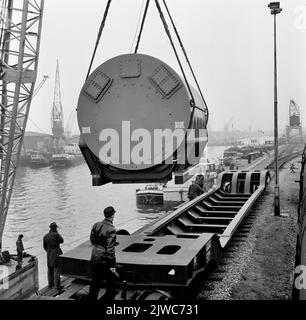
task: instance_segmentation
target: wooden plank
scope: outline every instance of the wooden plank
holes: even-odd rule
[[[61,294],[59,296],[60,299],[67,299],[69,298],[83,288],[88,285],[87,283],[80,281],[76,280],[72,282],[69,288],[68,288]]]
[[[48,286],[39,291],[39,295],[42,296],[55,296],[58,292],[57,288],[55,287],[49,288]],[[74,280],[70,278],[64,278],[64,280],[61,280],[61,286],[66,287]]]

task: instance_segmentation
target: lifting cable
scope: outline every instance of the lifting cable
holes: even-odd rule
[[[194,97],[186,75],[179,56],[172,38],[170,31],[163,13],[158,0],[154,0],[157,8],[165,30],[174,52],[183,76],[185,82],[189,93],[191,98],[190,103],[191,108],[192,106],[192,113],[190,118],[190,122],[188,128],[190,128],[193,120],[194,114],[196,107]],[[163,2],[178,40],[187,63],[193,76],[193,77],[205,106],[207,106],[203,95],[190,62],[187,54],[183,44],[173,20],[165,0]],[[89,77],[94,60],[96,53],[105,25],[106,20],[111,2],[111,0],[108,0],[104,13],[97,37],[97,38],[93,53],[88,71],[86,79]],[[142,35],[145,22],[149,6],[150,0],[147,0],[140,29],[138,36],[137,43],[135,49],[134,54],[137,54]],[[207,121],[208,119],[208,109],[206,108]]]
[[[140,9],[138,18],[136,27],[132,43],[130,49],[130,53],[131,55],[134,47],[134,45],[136,41],[138,31],[140,27],[141,22],[144,8],[145,4],[145,0],[142,0],[141,8]]]
[[[195,82],[197,86],[197,88],[206,107],[206,111],[205,112],[207,117],[207,121],[208,121],[209,115],[206,102],[201,89],[198,82],[193,69],[192,67],[186,51],[182,41],[175,24],[173,20],[167,5],[165,0],[163,0],[163,2],[167,12],[173,28],[174,30],[180,45],[183,53],[185,57],[187,63],[189,67]]]
[[[110,5],[112,0],[108,0],[104,13],[103,17],[99,30],[97,37],[96,43],[95,46],[91,60],[90,64],[86,78],[86,80],[87,80],[90,74],[91,70],[93,64],[97,49],[99,45],[100,40],[102,35],[103,30],[105,26],[105,22],[107,17]]]
[[[189,123],[188,128],[189,130],[191,127],[191,126],[194,116],[195,109],[196,109],[194,97],[189,83],[188,82],[185,72],[183,67],[171,36],[171,34],[166,21],[164,15],[160,6],[158,0],[155,0],[156,5],[160,15],[160,17],[163,23],[165,31],[168,37],[174,52],[179,65],[185,81],[187,87],[190,95],[191,96],[190,105],[192,108],[192,112]]]
[[[142,21],[140,29],[138,36],[137,43],[135,49],[134,54],[137,54],[142,34],[144,25],[146,18],[147,14],[150,1],[151,0],[147,0],[144,12]]]

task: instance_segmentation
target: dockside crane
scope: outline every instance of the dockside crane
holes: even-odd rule
[[[1,114],[0,125],[0,165],[1,169],[0,176],[0,252],[4,229],[20,155],[31,103],[34,91],[37,73],[44,5],[44,0],[0,0],[0,92],[1,96],[0,101]]]
[[[298,104],[292,99],[291,98],[289,105],[289,124],[286,128],[286,135],[289,142],[290,138],[290,134],[292,130],[297,130],[300,138],[301,143],[303,142],[303,138],[301,117],[300,108]]]
[[[62,151],[62,143],[64,139],[64,118],[62,105],[61,98],[60,79],[59,72],[59,63],[57,60],[56,74],[55,81],[54,96],[52,109],[51,116],[51,122],[52,130],[54,145],[54,153],[58,153]]]

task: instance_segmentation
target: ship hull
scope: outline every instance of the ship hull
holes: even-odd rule
[[[141,190],[137,192],[136,193],[136,200],[138,205],[156,205],[163,204],[164,199],[163,192],[164,191],[155,191]]]
[[[35,168],[39,168],[46,167],[50,165],[50,155],[48,154],[39,153],[37,154],[33,154],[31,155],[30,164],[29,162],[30,167]]]
[[[71,157],[62,156],[64,157],[51,158],[51,164],[52,168],[63,168],[72,167],[81,164],[83,161],[83,156],[81,155],[75,155]]]
[[[46,167],[50,165],[50,161],[46,160],[42,161],[31,161],[30,163],[30,167],[33,168],[39,168]]]

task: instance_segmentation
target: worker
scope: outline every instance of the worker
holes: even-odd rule
[[[196,176],[196,180],[199,187],[203,190],[204,188],[203,189],[204,185],[204,175],[202,174],[200,174]],[[203,192],[200,192],[201,195]]]
[[[113,298],[116,293],[113,287],[113,283],[116,277],[120,277],[116,271],[116,258],[115,254],[116,236],[116,230],[113,224],[113,222],[116,210],[111,206],[104,209],[104,220],[96,223],[93,225],[90,236],[90,241],[92,245],[91,265],[92,279],[89,294],[89,300],[97,300],[101,285],[104,279],[106,282],[106,292],[104,298]]]
[[[60,293],[62,289],[60,281],[59,265],[59,261],[58,257],[63,253],[60,247],[60,244],[64,243],[64,239],[58,232],[58,225],[54,222],[52,222],[49,227],[50,228],[49,233],[46,234],[43,239],[43,247],[47,254],[48,278],[48,284],[49,288],[53,287],[55,283],[55,285],[59,293]]]
[[[20,234],[16,242],[17,258],[17,263],[16,270],[21,269],[22,267],[23,260],[23,256],[24,248],[22,239],[24,238],[23,234]]]
[[[188,192],[188,198],[190,201],[194,199],[203,193],[204,191],[199,185],[199,180],[195,180],[189,187]]]

